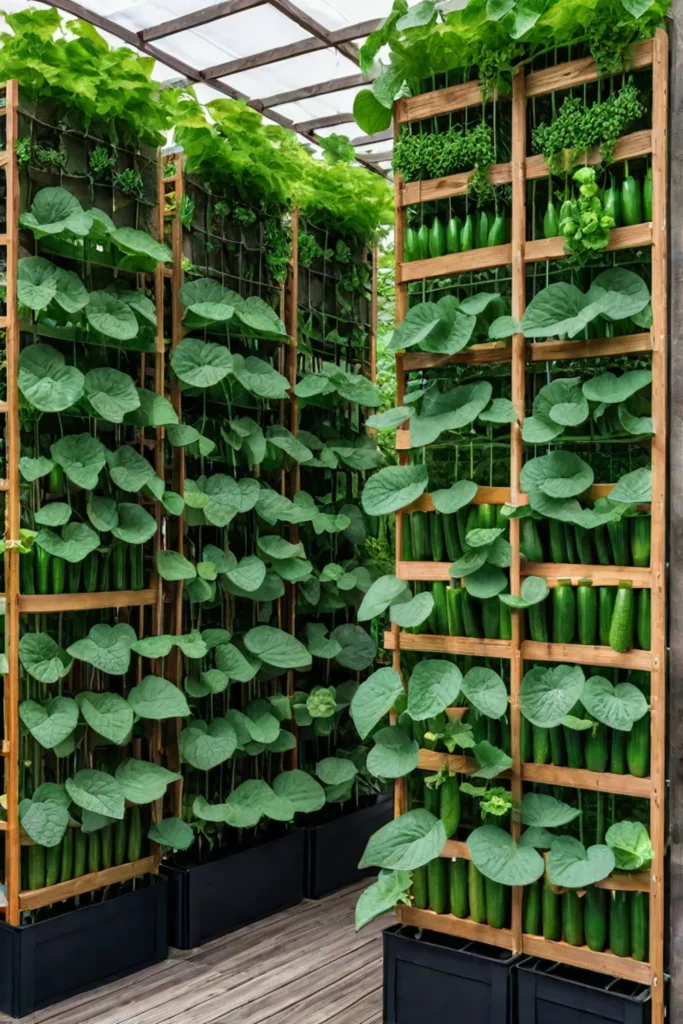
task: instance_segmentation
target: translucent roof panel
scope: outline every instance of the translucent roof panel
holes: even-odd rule
[[[235,58],[247,56],[276,47],[289,45],[307,38],[310,34],[275,9],[270,6],[267,12],[260,8],[240,12],[202,27],[179,33],[159,41],[159,46],[166,52],[200,69],[208,68],[228,61]]]
[[[297,6],[329,29],[339,29],[345,26],[358,23],[375,18],[384,19],[390,11],[391,4],[384,0],[297,0]]]
[[[334,49],[324,49],[316,52],[294,57],[261,67],[227,76],[221,79],[228,85],[254,97],[269,95],[299,87],[309,86],[330,79],[346,76],[358,70],[354,63]]]

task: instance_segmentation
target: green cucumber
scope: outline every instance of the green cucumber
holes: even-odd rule
[[[100,829],[101,841],[101,865],[102,869],[107,869],[111,867],[113,862],[113,826],[109,824]]]
[[[142,834],[141,811],[140,806],[134,805],[130,808],[129,815],[128,854],[128,859],[131,863],[141,858],[142,850]]]
[[[611,773],[621,775],[626,774],[627,768],[626,754],[627,734],[621,730],[611,729],[611,735],[610,758],[610,765],[609,769]]]
[[[564,941],[573,946],[580,946],[584,945],[583,924],[583,913],[581,900],[576,891],[570,890],[562,894],[562,920]]]
[[[442,517],[436,513],[429,514],[429,525],[430,539],[431,555],[434,562],[442,562],[444,559],[444,552],[445,548],[442,527]]]
[[[475,238],[475,248],[487,248],[490,224],[488,213],[485,211],[480,211],[476,221]]]
[[[567,762],[569,767],[574,768],[584,768],[584,762],[583,737],[581,732],[564,726],[564,735],[567,754]],[[578,701],[570,712],[570,716],[577,718],[582,718],[584,713],[583,705]]]
[[[546,239],[557,237],[559,234],[559,225],[557,209],[552,198],[552,187],[550,184],[548,204],[543,219],[543,234]]]
[[[60,594],[64,592],[66,579],[66,564],[64,559],[57,556],[53,556],[50,565],[51,587],[53,594]]]
[[[606,771],[610,756],[607,727],[601,723],[596,722],[591,730],[586,730],[584,737],[584,752],[586,768],[590,771],[601,773]]]
[[[527,560],[531,562],[543,562],[544,558],[543,548],[537,524],[535,520],[529,517],[521,519],[520,526],[520,550]]]
[[[576,564],[578,561],[578,557],[576,548],[574,527],[568,523],[564,523],[564,532],[567,555],[566,561],[570,564]]]
[[[651,591],[647,588],[643,588],[638,591],[636,602],[636,635],[639,648],[646,650],[651,650]]]
[[[626,750],[626,756],[629,774],[641,778],[648,777],[650,769],[650,716],[648,712],[644,717],[634,723],[631,730],[627,735]]]
[[[413,870],[412,877],[412,889],[413,905],[419,909],[428,909],[427,865]]]
[[[46,594],[50,593],[50,570],[51,556],[47,551],[36,545],[35,548],[36,592],[39,594]]]
[[[595,557],[591,540],[591,534],[589,530],[579,526],[575,526],[574,529],[576,548],[580,564],[591,565],[595,563]]]
[[[546,610],[546,602],[545,599],[527,609],[527,618],[529,630],[529,634],[532,640],[538,642],[548,642],[549,638]]]
[[[86,558],[83,563],[83,587],[85,592],[93,593],[97,591],[98,577],[99,555],[97,551],[92,551]]]
[[[94,831],[88,835],[88,873],[94,873],[100,870],[100,835],[99,831]]]
[[[49,473],[45,484],[47,492],[53,495],[59,495],[63,494],[65,487],[65,476],[63,468],[59,465],[53,464],[52,468]]]
[[[488,927],[501,928],[505,927],[507,914],[506,903],[507,905],[506,888],[502,883],[485,878],[485,893],[487,920]]]
[[[533,755],[533,741],[532,732],[533,728],[530,722],[525,718],[521,716],[520,725],[520,750],[521,762],[526,763],[530,763]]]
[[[413,228],[408,227],[405,229],[404,242],[404,262],[410,262],[417,258],[417,234]]]
[[[542,881],[539,879],[524,888],[523,903],[523,932],[526,934],[537,935],[541,934],[542,929],[541,922],[541,899]]]
[[[100,592],[109,592],[111,583],[111,565],[112,561],[111,556],[111,549],[106,549],[103,553],[102,558],[102,562],[99,581],[99,586]]]
[[[629,175],[623,180],[621,193],[623,225],[627,226],[631,226],[642,223],[643,219],[643,209],[641,189],[640,183],[633,176]]]
[[[446,229],[437,216],[435,218],[429,233],[429,256],[432,258],[437,258],[446,255]]]
[[[72,594],[80,593],[81,587],[82,562],[78,562],[74,563],[70,563],[68,569],[68,592]]]
[[[598,611],[599,633],[599,643],[603,646],[609,646],[609,637],[612,617],[616,594],[616,588],[612,587],[604,586],[599,588],[598,593]]]
[[[429,620],[434,627],[433,631],[436,635],[445,636],[449,635],[449,628],[447,604],[447,598],[448,584],[443,581],[435,581],[432,585],[432,594],[434,602],[434,609]]]
[[[455,835],[460,822],[461,808],[461,800],[459,784],[457,775],[450,775],[443,780],[439,790],[440,803],[439,808],[439,815],[442,822],[448,839]]]
[[[454,562],[462,556],[462,550],[459,538],[456,515],[442,515],[439,513],[435,513],[435,517],[441,520],[446,552],[449,561]]]
[[[127,822],[125,817],[117,821],[114,825],[114,864],[118,866],[126,862],[127,838]]]
[[[566,750],[564,738],[564,731],[562,726],[549,728],[550,750],[550,760],[553,765],[558,766],[566,766],[567,761],[566,756]]]
[[[548,521],[549,537],[550,559],[553,563],[560,564],[568,561],[564,524],[559,521],[552,519]]]
[[[629,531],[628,520],[622,519],[607,524],[607,529],[609,536],[612,549],[613,559],[613,564],[619,566],[625,566],[629,564]]]
[[[424,784],[424,806],[426,810],[438,817],[440,808],[440,797],[438,789]]]
[[[471,860],[468,864],[468,898],[470,910],[470,916],[475,923],[482,924],[487,923],[486,898],[485,881],[484,877]]]
[[[28,886],[31,891],[45,888],[45,873],[46,847],[34,844],[28,847]]]
[[[77,878],[83,876],[86,872],[86,868],[88,837],[79,827],[76,831],[74,839],[73,878]]]
[[[651,547],[651,520],[649,516],[635,516],[629,519],[630,529],[630,541],[632,564],[638,567],[649,567],[650,563]]]
[[[622,212],[621,195],[616,185],[614,175],[610,175],[610,187],[603,192],[603,210],[604,214],[613,218],[615,226],[618,227],[622,224]]]
[[[453,915],[460,918],[466,918],[469,914],[468,885],[468,861],[462,858],[457,858],[450,861],[449,878],[450,910]]]
[[[649,894],[642,892],[632,892],[630,896],[630,921],[631,943],[631,955],[634,960],[641,962],[647,962],[649,958]]]
[[[465,551],[467,546],[466,542],[466,538],[469,527],[468,526],[468,522],[470,510],[467,506],[458,510],[455,514],[460,547],[461,551]],[[477,519],[475,526],[478,526],[478,516]]]
[[[478,525],[482,529],[492,529],[496,528],[497,516],[497,506],[489,503],[484,503],[478,506]],[[476,505],[473,510],[477,511]]]
[[[576,595],[578,634],[579,643],[583,645],[595,645],[597,640],[598,624],[598,595],[590,580],[580,580]]]
[[[482,627],[485,639],[500,639],[500,611],[501,603],[497,595],[496,597],[487,598],[482,600]]]
[[[431,561],[431,552],[428,513],[424,512],[413,512],[410,517],[411,540],[413,559],[417,561]]]
[[[604,525],[600,525],[593,530],[597,559],[598,564],[603,565],[611,565],[611,549],[606,529]]]
[[[493,221],[490,225],[486,244],[488,248],[505,244],[507,240],[507,222],[505,217],[501,214],[496,214]]]
[[[632,584],[625,580],[618,585],[610,626],[609,645],[613,650],[622,653],[633,649],[635,625],[635,605]]]
[[[512,612],[511,607],[499,600],[499,635],[501,639],[508,640],[512,640]]]
[[[587,890],[584,899],[584,927],[586,944],[592,951],[599,952],[604,951],[607,940],[607,903],[608,897],[605,890],[590,886]]]
[[[560,579],[552,591],[553,624],[552,633],[553,643],[569,644],[573,642],[575,634],[576,612],[576,602],[573,588],[570,581]]]
[[[144,589],[144,549],[143,545],[130,545],[130,590],[140,590]]]
[[[542,881],[542,929],[544,938],[553,941],[560,941],[562,937],[561,897],[552,891],[551,884],[546,876]]]
[[[48,848],[46,852],[45,875],[45,886],[48,887],[57,884],[60,879],[60,873],[62,854],[62,844],[61,842],[55,846]]]
[[[474,247],[474,239],[475,231],[473,218],[471,214],[467,214],[460,236],[460,251],[464,252],[472,250]]]
[[[448,254],[454,254],[460,252],[460,243],[462,224],[458,216],[450,217],[446,230],[446,246]]]
[[[438,914],[446,913],[448,896],[447,865],[445,858],[437,857],[428,863],[427,868],[428,899],[430,909]]]
[[[550,761],[550,740],[549,731],[547,728],[534,725],[532,734],[533,738],[533,764],[548,764]]]
[[[448,635],[453,636],[463,636],[464,632],[462,611],[464,590],[459,586],[449,586],[446,592],[448,627]]]
[[[482,638],[482,629],[480,623],[479,611],[475,604],[475,599],[471,597],[465,589],[462,589],[462,611],[464,635],[471,638]]]
[[[119,541],[114,547],[112,551],[112,565],[113,587],[114,591],[122,591],[128,589],[127,582],[126,561],[127,563],[127,546]]]
[[[417,233],[416,254],[416,259],[427,259],[429,256],[429,230],[426,224],[424,222],[420,227]]]
[[[610,896],[609,921],[609,938],[610,950],[615,956],[628,957],[631,953],[629,900],[628,899],[629,893],[624,891],[611,891]]]
[[[73,876],[74,835],[74,829],[67,826],[61,845],[60,881],[63,882],[71,880]]]

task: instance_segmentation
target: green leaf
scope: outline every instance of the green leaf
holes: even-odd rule
[[[428,445],[434,442],[443,431],[459,430],[471,424],[489,403],[492,393],[492,385],[484,380],[474,383],[461,385],[449,391],[443,392],[435,390],[429,391],[423,400],[420,415],[412,419],[410,424],[411,444],[413,448]]]
[[[451,514],[471,503],[475,498],[478,488],[476,483],[466,480],[462,480],[455,483],[449,488],[432,492],[432,501],[437,512],[444,514]]]
[[[233,358],[227,348],[221,345],[188,337],[177,346],[171,357],[171,365],[178,379],[191,386],[203,389],[213,386],[226,378],[233,368]]]
[[[85,315],[89,325],[95,331],[103,336],[120,342],[129,341],[137,337],[139,330],[138,322],[133,310],[113,293],[108,291],[98,291],[90,293],[88,303],[85,309]]]
[[[255,627],[247,632],[244,637],[244,643],[247,650],[268,664],[280,669],[307,668],[312,664],[311,657],[305,646],[292,635],[274,627],[265,625]]]
[[[156,519],[141,505],[129,503],[120,503],[118,507],[118,524],[111,529],[114,537],[128,544],[138,545],[143,544],[150,540],[157,532]]]
[[[86,396],[97,415],[111,423],[122,423],[125,414],[134,410],[140,406],[140,401],[134,381],[126,374],[110,367],[105,367],[91,370],[86,374],[84,388]]]
[[[71,735],[77,724],[79,716],[78,706],[73,698],[58,696],[49,701],[46,705],[42,705],[33,700],[23,700],[19,706],[19,715],[22,722],[37,742],[46,749],[52,749]]]
[[[383,613],[402,594],[409,588],[406,581],[397,579],[394,575],[386,575],[378,578],[371,586],[365,595],[357,613],[357,620],[361,622],[370,620]]]
[[[357,774],[357,769],[353,761],[346,758],[336,757],[327,757],[317,763],[315,771],[318,776],[324,784],[334,786],[353,781]]]
[[[92,627],[87,637],[77,641],[67,649],[67,653],[72,657],[89,663],[103,672],[113,675],[125,675],[129,669],[131,647],[137,638],[132,626],[121,623],[112,627],[106,624],[99,624]]]
[[[549,589],[546,579],[541,577],[529,576],[524,579],[521,586],[521,595],[499,594],[500,600],[510,607],[524,609],[528,608],[545,600],[549,593]]]
[[[410,600],[394,604],[390,607],[390,615],[391,621],[396,622],[403,630],[419,626],[429,618],[434,608],[434,598],[430,592],[426,591],[418,594]]]
[[[640,275],[622,267],[614,267],[600,273],[592,283],[588,298],[597,301],[599,314],[612,320],[619,320],[639,314],[648,306],[650,299],[649,291],[646,283]],[[625,6],[645,2],[646,8],[650,6],[650,0],[626,0]]]
[[[419,755],[419,744],[409,737],[399,724],[378,730],[373,736],[375,746],[369,752],[367,758],[367,770],[377,777],[395,779],[405,776],[418,767]]]
[[[216,667],[227,673],[230,679],[240,682],[248,682],[256,675],[261,663],[257,660],[249,661],[238,648],[231,644],[221,644],[216,649]]]
[[[33,407],[43,412],[58,412],[67,409],[79,400],[83,394],[84,377],[76,367],[65,365],[64,357],[49,345],[38,343],[23,349],[20,354],[19,363],[18,386],[23,395]]]
[[[377,723],[391,710],[397,699],[404,691],[401,679],[397,672],[391,668],[385,667],[375,671],[364,681],[360,685],[352,699],[350,707],[350,713],[361,739],[366,739]]]
[[[139,402],[139,407],[125,414],[124,422],[131,425],[155,427],[164,426],[175,426],[178,422],[178,416],[169,400],[163,396],[144,388],[135,388]]]
[[[580,816],[581,811],[549,795],[537,793],[528,793],[523,796],[521,813],[523,825],[545,828],[558,828],[570,823]]]
[[[419,498],[426,488],[428,481],[428,470],[426,466],[389,466],[380,470],[367,481],[362,494],[362,505],[366,513],[371,516],[386,515],[399,510]]]
[[[92,226],[92,216],[83,210],[77,198],[65,189],[58,187],[50,187],[39,190],[34,199],[30,211],[20,215],[20,224],[29,229],[39,238],[45,235],[57,235],[63,233],[80,237],[87,236]]]
[[[198,727],[198,722],[190,722],[182,731],[179,738],[179,747],[183,759],[193,767],[203,771],[208,771],[229,759],[235,752],[237,745],[237,736],[231,724],[224,719],[216,718],[205,729]]]
[[[606,878],[612,873],[615,867],[615,858],[611,849],[604,845],[595,845],[586,849],[580,841],[570,836],[561,836],[554,839],[547,860],[547,869],[550,882],[554,885],[574,889],[582,889]]]
[[[152,260],[155,264],[160,262],[169,263],[174,259],[171,252],[167,246],[159,242],[146,232],[129,227],[120,227],[113,233],[112,240],[123,252],[132,256],[143,257],[145,261]]]
[[[653,856],[653,851],[648,831],[642,823],[635,821],[622,821],[610,826],[605,836],[605,843],[613,852],[617,869],[627,871],[635,871],[649,867]]]
[[[275,742],[280,730],[279,720],[272,712],[271,706],[267,700],[251,700],[243,710],[247,720],[247,727],[253,741],[266,744]]]
[[[532,884],[544,874],[545,866],[544,859],[533,847],[518,845],[509,833],[496,826],[484,825],[472,831],[467,841],[474,866],[487,878],[506,886],[524,886]]]
[[[413,671],[408,686],[408,699],[407,710],[410,717],[416,721],[422,721],[440,714],[449,706],[453,706],[459,694],[463,680],[459,668],[449,661],[437,659],[427,659],[418,662]]]
[[[481,666],[475,666],[467,672],[460,684],[460,688],[470,703],[488,718],[499,719],[508,711],[508,695],[506,686],[502,678],[494,670]]]
[[[149,675],[142,679],[141,683],[130,690],[127,700],[136,714],[141,718],[156,720],[188,716],[190,712],[185,696],[173,683],[161,677]]]
[[[273,425],[267,429],[266,435],[266,439],[268,443],[283,451],[293,459],[300,463],[305,463],[310,461],[313,457],[313,452],[294,436],[290,431],[283,427],[278,425]]]
[[[242,590],[249,592],[257,591],[263,584],[266,574],[266,566],[258,556],[250,555],[245,557],[233,568],[226,572],[228,579]]]
[[[232,318],[235,311],[235,307],[231,300],[233,293],[215,280],[207,278],[186,282],[181,288],[179,293],[180,301],[190,312],[203,319],[212,323],[219,323],[226,322]]]
[[[637,416],[632,414],[629,409],[627,403],[623,403],[618,406],[618,416],[622,427],[629,433],[636,435],[650,435],[654,433],[652,416]]]
[[[630,732],[634,723],[642,718],[648,712],[648,703],[640,689],[631,683],[620,683],[615,686],[608,680],[600,676],[592,676],[586,680],[581,700],[588,713],[595,719],[610,728],[625,732]]]
[[[432,0],[420,0],[422,1],[409,8],[408,12],[401,17],[396,23],[396,29],[402,32],[410,28],[426,26],[436,19],[437,13],[437,9]]]
[[[167,550],[159,550],[157,554],[157,570],[162,579],[169,581],[174,581],[194,579],[197,575],[195,567],[182,555],[178,552]]]
[[[117,767],[115,777],[121,786],[127,801],[138,805],[150,803],[163,798],[170,783],[180,780],[182,776],[167,769],[161,765],[133,758],[128,758]]]
[[[470,595],[479,599],[487,599],[499,595],[509,584],[508,578],[502,570],[491,564],[485,564],[474,572],[469,574],[465,578],[465,588]]]
[[[132,708],[121,695],[110,692],[101,692],[83,691],[77,695],[77,701],[82,717],[90,727],[102,737],[117,745],[121,745],[127,741],[133,727],[134,715]]]
[[[35,539],[37,545],[54,556],[63,558],[70,563],[76,563],[85,559],[90,553],[98,548],[100,542],[99,537],[90,527],[82,523],[70,523],[62,528],[61,536],[46,528],[40,530]]]
[[[56,268],[46,260],[40,257],[23,257],[18,262],[17,296],[19,303],[34,311],[39,311],[47,308],[56,295],[57,289],[57,279]]]
[[[318,657],[328,660],[337,656],[341,651],[341,645],[327,637],[328,628],[322,624],[318,623],[307,623],[306,628],[308,650],[312,657]]]
[[[265,535],[260,537],[257,542],[257,547],[264,556],[272,560],[281,560],[304,556],[304,549],[302,543],[292,544],[284,538],[276,535]]]
[[[43,683],[49,684],[54,683],[68,674],[72,664],[72,660],[64,650],[46,633],[34,633],[30,632],[24,634],[19,641],[19,660],[22,667],[34,678]]]
[[[50,472],[54,465],[52,461],[43,456],[32,458],[22,455],[19,466],[21,475],[28,482],[32,482],[45,476]]]
[[[57,846],[63,838],[69,823],[70,817],[68,809],[58,802],[51,800],[39,801],[22,800],[20,804],[20,819],[22,828],[26,833],[37,845],[49,848]]]
[[[60,502],[52,502],[39,509],[35,514],[35,521],[40,525],[54,527],[59,527],[68,523],[72,513],[72,509],[70,505]]]
[[[426,809],[416,809],[403,814],[378,830],[369,840],[359,865],[360,869],[374,866],[389,869],[408,871],[424,866],[440,854],[446,842],[446,835],[443,823]]]
[[[123,819],[125,808],[125,797],[122,787],[116,779],[105,772],[88,768],[77,772],[75,776],[65,781],[66,790],[75,804],[83,809],[99,813],[118,820]]]
[[[406,871],[381,871],[377,880],[362,891],[356,904],[355,919],[356,932],[379,916],[393,910],[397,902],[409,903],[408,894],[411,884],[411,874]]]
[[[295,770],[282,772],[273,779],[272,788],[277,796],[290,802],[296,812],[307,813],[314,813],[322,809],[325,804],[325,793],[323,787],[307,772],[296,769]]]
[[[473,550],[465,551],[463,555],[452,564],[449,569],[449,575],[454,578],[459,579],[470,575],[478,571],[486,563],[488,556],[488,548],[484,547],[480,547]]]
[[[85,432],[79,435],[68,435],[51,445],[50,451],[54,462],[63,468],[69,480],[75,484],[87,490],[94,490],[97,486],[100,472],[106,461],[106,450],[100,441]]]
[[[276,400],[284,399],[288,397],[290,385],[288,379],[277,372],[271,364],[254,356],[249,356],[245,359],[239,355],[234,355],[233,360],[233,374],[246,391],[260,398]]]
[[[609,501],[624,504],[637,504],[648,503],[652,501],[652,473],[650,469],[640,468],[622,476],[609,494]]]
[[[366,426],[375,429],[396,429],[412,416],[415,408],[404,406],[388,409],[380,413],[376,413],[366,419]],[[321,379],[316,376],[316,380]]]
[[[480,766],[472,775],[473,778],[482,778],[491,779],[510,769],[513,763],[511,758],[503,751],[487,741],[481,741],[472,748],[475,757]]]
[[[520,694],[520,709],[525,718],[534,725],[545,728],[552,728],[561,724],[564,718],[582,697],[584,686],[584,673],[580,666],[559,665],[549,668],[537,666],[528,671],[523,679]]]
[[[348,623],[336,627],[330,638],[340,644],[342,650],[336,656],[336,661],[341,667],[354,671],[364,671],[374,662],[377,652],[377,645],[371,636],[361,627],[352,623]]]
[[[589,305],[589,301],[574,284],[562,283],[555,283],[546,287],[533,298],[527,307],[520,323],[521,329],[527,338],[543,338],[566,335],[571,338],[580,332],[588,321],[583,314],[584,309]]]
[[[107,461],[111,478],[116,486],[127,492],[138,492],[155,476],[153,467],[141,454],[131,447],[124,446],[112,452],[107,452]]]
[[[385,131],[390,127],[392,118],[392,111],[379,102],[371,89],[363,89],[356,95],[353,106],[353,116],[361,131],[369,136]]]
[[[614,373],[606,372],[588,381],[583,384],[583,394],[589,400],[601,403],[612,404],[623,402],[637,392],[651,383],[652,375],[651,370],[634,370],[625,372],[618,377]]]
[[[594,476],[592,468],[578,456],[571,452],[556,450],[547,455],[536,458],[525,464],[521,473],[521,486],[526,490],[539,489],[550,498],[569,498],[583,493],[593,484]]]
[[[183,851],[188,849],[194,841],[194,833],[192,827],[180,818],[174,817],[163,819],[159,822],[151,826],[147,834],[148,839],[170,849]]]

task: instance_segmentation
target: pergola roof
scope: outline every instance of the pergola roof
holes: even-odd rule
[[[353,121],[353,99],[369,80],[359,71],[358,46],[378,26],[389,11],[389,0],[235,0],[204,4],[202,0],[57,0],[33,6],[53,6],[72,16],[82,18],[126,44],[158,60],[154,78],[169,83],[182,79],[197,83],[197,95],[203,102],[221,95],[243,99],[269,119],[296,131],[310,142],[334,132],[350,136],[358,161],[383,174],[390,169],[393,130],[373,136],[363,135]],[[1,6],[10,10],[28,7],[31,3],[7,0]]]

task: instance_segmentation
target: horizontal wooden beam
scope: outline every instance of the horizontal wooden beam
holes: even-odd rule
[[[626,227],[612,229],[606,251],[612,251],[649,246],[652,244],[652,227],[650,222]],[[530,263],[563,258],[567,255],[564,250],[564,238],[559,237],[526,242],[525,248],[525,262]]]
[[[526,98],[548,94],[597,81],[600,76],[594,58],[588,57],[571,61],[528,74],[526,78]],[[635,70],[651,66],[653,61],[653,44],[652,39],[636,44],[626,64],[626,70]]]
[[[576,947],[564,942],[555,942],[542,937],[523,934],[523,952],[528,955],[559,962],[582,969],[593,971],[649,985],[651,973],[649,964],[636,961],[629,957],[620,957],[608,952],[594,952],[585,946]]]
[[[477,344],[451,355],[406,351],[403,357],[404,372],[409,372],[439,368],[451,365],[468,364],[492,364],[510,362],[511,358],[511,346],[503,340],[494,342]]]
[[[480,106],[482,102],[482,92],[479,80],[473,80],[462,84],[448,87],[444,89],[423,93],[417,96],[398,100],[394,105],[394,120],[397,125],[457,111],[470,106]]]
[[[649,778],[639,778],[635,776],[593,772],[586,769],[576,769],[551,765],[541,765],[524,762],[521,767],[523,781],[556,786],[650,799],[651,795],[651,783]]]
[[[652,655],[650,651],[633,650],[623,653],[616,652],[609,647],[575,644],[544,643],[527,640],[522,642],[521,653],[524,660],[584,665],[596,668],[607,667],[652,671]]]
[[[143,590],[134,590],[88,593],[48,595],[20,595],[19,606],[21,612],[29,614],[121,608],[154,605],[157,596],[154,587]]]
[[[267,0],[227,0],[227,2],[213,4],[198,11],[186,14],[151,27],[143,29],[139,32],[140,39],[143,43],[164,38],[195,28],[201,27],[238,12],[262,6]]]
[[[560,563],[535,563],[522,560],[520,568],[522,576],[536,576],[543,577],[550,587],[555,587],[560,580],[570,580],[575,587],[581,580],[588,579],[596,586],[618,586],[620,582],[628,581],[632,583],[634,588],[651,588],[651,572],[649,568],[620,566],[587,565]]]
[[[477,493],[470,504],[476,505],[483,504],[505,504],[510,502],[510,488],[506,487],[491,487],[482,485],[478,487]],[[434,512],[435,508],[432,500],[431,493],[425,493],[401,511],[405,514],[420,511]]]
[[[654,346],[650,331],[636,334],[612,338],[604,338],[582,341],[565,339],[526,343],[526,359],[531,362],[547,362],[652,352]],[[505,340],[474,345],[452,355],[442,355],[434,353],[404,352],[403,365],[405,373],[456,365],[503,364],[511,361],[511,346]]]
[[[157,860],[153,855],[139,860],[88,874],[51,886],[19,893],[19,910],[24,911],[33,910],[102,888],[148,874],[157,872]]]
[[[251,100],[249,105],[257,109],[271,108],[289,103],[297,102],[301,100],[359,87],[372,81],[372,77],[358,72],[357,74],[332,79],[319,83],[271,95],[263,98]]]
[[[437,914],[430,910],[421,910],[411,906],[399,904],[397,911],[398,920],[402,924],[442,933],[510,950],[513,948],[512,932],[508,929],[499,929],[483,924],[478,924],[470,918],[460,919],[451,914]]]
[[[511,658],[511,646],[510,641],[424,634],[417,634],[402,632],[399,635],[400,650],[405,651],[421,651],[426,653],[441,654],[469,655],[480,657]],[[390,651],[395,650],[394,635],[390,632],[384,632],[384,648]]]
[[[351,144],[355,147],[366,145],[372,145],[392,140],[394,136],[393,130],[392,128],[379,132],[372,135],[358,136],[350,140]]]
[[[314,131],[321,128],[337,126],[341,124],[354,122],[354,116],[352,112],[346,113],[331,114],[312,119],[308,121],[298,123],[296,128],[300,131]]]

